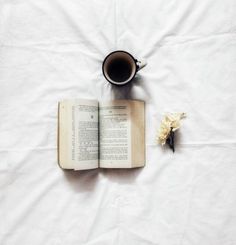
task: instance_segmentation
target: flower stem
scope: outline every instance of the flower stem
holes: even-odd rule
[[[174,143],[175,145],[174,141],[175,143],[174,138],[175,134],[173,130],[173,129],[172,127],[168,137],[166,141],[166,142],[169,146],[171,150],[172,148],[173,154],[175,151],[175,147]]]

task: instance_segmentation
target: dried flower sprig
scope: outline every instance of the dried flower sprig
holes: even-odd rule
[[[161,122],[161,124],[158,132],[157,141],[159,144],[163,145],[167,143],[174,153],[175,150],[174,139],[174,132],[178,129],[180,128],[180,120],[186,117],[186,114],[184,113],[169,113],[165,115]]]

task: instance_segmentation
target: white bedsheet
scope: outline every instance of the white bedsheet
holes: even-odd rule
[[[236,245],[236,132],[236,0],[191,0],[187,1],[141,0],[102,0],[98,1],[67,0],[0,0],[0,210],[0,245],[72,245],[85,244],[152,245]],[[147,163],[145,168],[134,170],[99,170],[79,172],[64,172],[57,165],[56,139],[57,135],[57,102],[66,98],[84,98],[99,99],[122,98],[141,99],[146,101],[146,119]],[[144,68],[131,86],[116,88],[111,87],[102,76],[101,65],[105,55],[117,49],[125,49],[135,56],[147,58],[148,66]],[[169,150],[155,145],[155,135],[162,116],[165,111],[184,111],[188,115],[178,135],[178,142],[175,155]]]

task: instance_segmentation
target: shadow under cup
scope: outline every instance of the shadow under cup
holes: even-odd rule
[[[126,84],[132,80],[132,79],[135,75],[137,71],[137,68],[136,61],[133,56],[128,53],[124,51],[116,51],[111,53],[105,58],[105,59],[103,63],[103,73],[106,79],[111,83],[117,85],[122,85]]]

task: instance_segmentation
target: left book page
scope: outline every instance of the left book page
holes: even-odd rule
[[[61,168],[66,169],[82,170],[89,169],[97,168],[98,166],[98,122],[98,101],[92,100],[77,99],[73,100],[66,100],[59,102],[58,115],[58,161]]]

